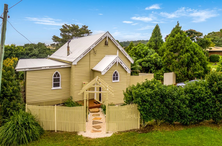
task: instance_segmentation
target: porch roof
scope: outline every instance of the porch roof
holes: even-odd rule
[[[106,55],[92,70],[98,71],[101,72],[102,76],[103,75],[116,63],[122,64],[121,65],[128,73],[132,72],[130,70],[126,65],[119,57],[120,56],[114,55]]]

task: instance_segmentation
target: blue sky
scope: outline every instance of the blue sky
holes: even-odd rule
[[[69,24],[87,25],[93,33],[99,33],[105,31],[109,31],[118,41],[149,39],[153,29],[156,24],[159,24],[163,37],[170,33],[172,29],[176,24],[178,20],[183,30],[192,29],[202,32],[206,34],[213,31],[219,31],[222,27],[222,0],[188,0],[184,1],[176,0],[167,1],[161,0],[143,0],[139,1],[133,0],[114,0],[110,1],[100,0],[23,0],[21,3],[10,9],[8,13],[10,17],[8,20],[14,27],[32,42],[35,43],[42,42],[48,44],[52,43],[52,36],[55,35],[59,36],[60,32],[59,30],[64,23]],[[6,44],[10,44],[23,45],[29,42],[19,34],[8,24],[7,27]],[[4,3],[7,3],[10,7],[20,0],[0,0],[0,12],[3,12]]]

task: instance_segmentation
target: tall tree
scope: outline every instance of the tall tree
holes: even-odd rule
[[[163,43],[163,41],[159,26],[158,23],[153,30],[152,34],[147,44],[148,48],[153,49],[158,53],[158,51],[162,45]]]
[[[0,97],[0,104],[2,107],[0,108],[2,108],[0,112],[1,116],[3,119],[4,120],[10,117],[11,116],[13,111],[17,111],[22,108],[24,108],[24,104],[21,96],[20,85],[20,84],[16,77],[15,68],[16,65],[18,60],[17,58],[8,58],[3,61],[2,81],[2,91]]]
[[[130,42],[129,47],[128,45],[125,49],[125,51],[129,53],[129,52],[134,46],[133,42]]]
[[[196,42],[197,38],[201,38],[199,37],[203,36],[203,33],[197,31],[193,29],[190,29],[185,31],[188,36],[189,36],[192,41]]]
[[[162,61],[160,56],[152,49],[150,49],[145,45],[141,43],[137,44],[139,45],[133,47],[129,52],[129,54],[132,58],[133,56],[134,61],[136,64],[131,67],[133,71],[140,69],[140,71],[138,72],[147,73],[153,73],[158,70],[161,69],[162,65]],[[140,66],[142,67],[139,67]],[[138,69],[135,69],[136,68]]]
[[[166,41],[162,47],[161,50],[163,57],[162,56],[163,62],[163,67],[165,72],[175,72],[176,74],[177,82],[180,82],[196,78],[200,78],[205,76],[205,74],[209,72],[210,69],[207,65],[207,57],[205,56],[202,48],[194,42],[192,42],[185,32],[181,30],[181,28],[177,22],[177,25],[174,27]]]
[[[59,47],[66,43],[69,39],[71,39],[75,37],[81,37],[89,35],[92,33],[91,30],[88,29],[88,26],[84,25],[82,27],[78,27],[80,26],[74,24],[68,25],[69,24],[64,24],[60,30],[60,36],[62,37],[55,36],[55,34],[52,38],[53,41],[59,45],[56,47]]]
[[[222,29],[219,30],[221,31],[208,33],[206,37],[211,39],[211,41],[216,45],[214,46],[222,47]]]

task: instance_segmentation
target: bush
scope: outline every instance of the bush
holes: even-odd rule
[[[212,62],[219,62],[220,56],[221,55],[214,54],[209,57],[211,63]]]
[[[71,95],[70,97],[65,103],[64,102],[65,106],[70,107],[80,106],[82,105],[78,103],[73,101],[73,99]]]
[[[106,114],[106,105],[102,104],[101,107],[103,111],[104,114]]]
[[[213,106],[214,112],[212,114],[212,118],[216,124],[217,123],[221,120],[222,120],[222,91],[221,93],[222,89],[222,74],[221,74],[217,72],[214,71],[212,72],[208,75],[207,74],[206,79],[208,83],[208,87],[211,91],[215,97],[215,101],[213,102]]]
[[[218,72],[222,72],[222,58],[220,58],[216,71]]]
[[[38,140],[39,139],[41,134],[43,134],[44,131],[42,127],[39,125],[34,116],[29,113],[20,110],[18,111],[14,111],[13,114],[4,125],[5,126],[0,127],[0,145],[14,145],[27,144],[32,141]]]

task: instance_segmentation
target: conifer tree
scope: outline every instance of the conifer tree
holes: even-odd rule
[[[161,46],[162,46],[163,42],[162,36],[160,30],[158,23],[153,30],[152,35],[150,38],[150,39],[147,44],[148,48],[153,49],[158,53]]]
[[[134,46],[133,42],[130,42],[129,46],[125,48],[125,50],[128,54],[129,52]]]
[[[204,77],[206,73],[208,73],[210,69],[207,65],[207,58],[204,54],[203,50],[202,49],[199,45],[194,42],[192,42],[185,32],[181,30],[181,28],[178,22],[177,25],[172,29],[171,33],[164,44],[161,48],[160,52],[162,52],[163,58],[162,56],[163,64],[163,68],[165,72],[175,72],[176,76],[177,82],[180,82],[193,79],[198,78]]]

